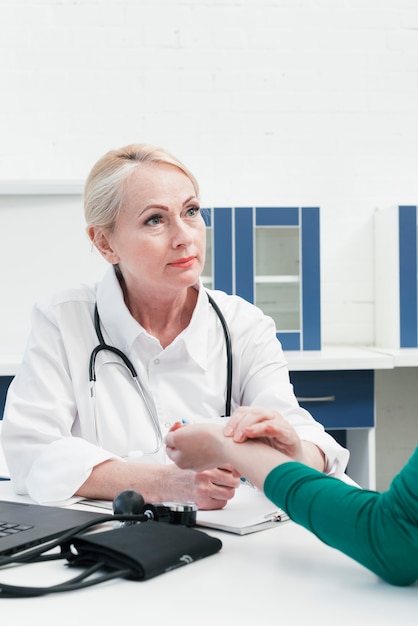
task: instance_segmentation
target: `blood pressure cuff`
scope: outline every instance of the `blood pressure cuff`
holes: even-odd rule
[[[97,564],[106,570],[118,571],[120,576],[133,580],[146,580],[214,554],[221,549],[222,543],[219,539],[212,537],[201,531],[180,525],[165,524],[150,521],[143,523],[131,525],[116,529],[87,535],[77,536],[71,542],[75,555],[69,558],[69,566],[77,566],[90,567]]]
[[[35,548],[21,555],[7,557],[0,562],[0,566],[12,563],[31,564],[46,560],[64,559],[66,565],[72,568],[84,568],[81,572],[69,580],[45,587],[9,585],[0,581],[0,599],[14,597],[32,597],[84,588],[117,578],[124,578],[137,581],[146,580],[214,554],[221,549],[222,543],[219,539],[209,536],[205,532],[189,527],[152,521],[147,521],[123,526],[115,529],[81,534],[81,527],[50,544],[39,548]],[[51,547],[61,546],[60,554],[50,553]]]

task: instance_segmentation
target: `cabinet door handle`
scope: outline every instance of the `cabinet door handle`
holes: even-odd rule
[[[327,396],[307,397],[297,397],[298,402],[331,402],[335,401],[335,397],[336,396],[332,395],[331,396]]]

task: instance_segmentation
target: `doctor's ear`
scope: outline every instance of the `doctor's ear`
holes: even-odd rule
[[[97,249],[100,253],[109,263],[113,264],[117,264],[119,261],[119,257],[113,249],[111,244],[110,237],[110,231],[102,226],[89,225],[87,229],[87,233],[92,243]]]

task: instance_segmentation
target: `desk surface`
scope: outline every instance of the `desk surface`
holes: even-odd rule
[[[157,624],[165,622],[171,626],[190,624],[229,624],[243,626],[278,623],[288,626],[300,626],[304,624],[342,626],[366,624],[417,626],[418,585],[406,588],[397,588],[382,582],[364,568],[339,552],[326,546],[310,533],[292,522],[287,522],[282,526],[246,536],[210,532],[222,539],[223,549],[215,555],[145,582],[134,582],[120,579],[83,590],[30,599],[0,599],[0,612],[3,620],[9,616],[16,625],[29,623],[46,625],[86,623],[116,624],[129,621],[140,625],[144,621]],[[0,580],[11,584],[48,585],[71,577],[62,561],[0,569]],[[0,483],[0,498],[10,499],[10,483]]]

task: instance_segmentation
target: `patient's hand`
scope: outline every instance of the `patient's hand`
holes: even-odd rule
[[[209,424],[203,423],[182,425],[176,422],[167,434],[165,440],[168,457],[175,462],[177,466],[183,469],[192,469],[199,472],[217,467],[231,470],[226,459],[224,450],[226,441],[223,432],[223,427],[217,424]]]

